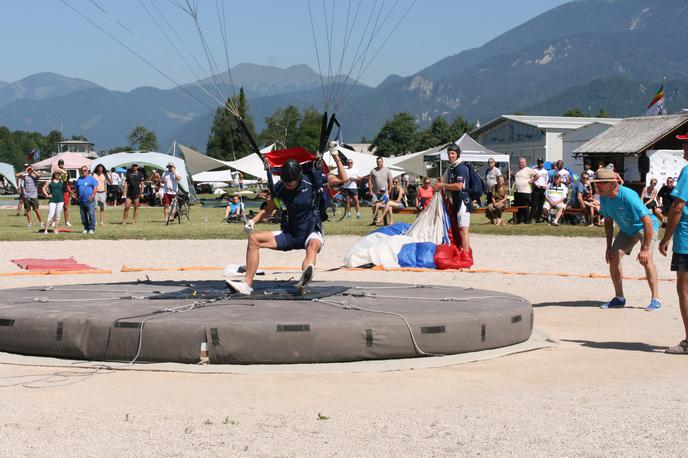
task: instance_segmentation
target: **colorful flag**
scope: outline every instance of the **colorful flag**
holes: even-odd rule
[[[646,110],[645,116],[661,115],[666,113],[665,104],[665,97],[664,84],[659,88]]]

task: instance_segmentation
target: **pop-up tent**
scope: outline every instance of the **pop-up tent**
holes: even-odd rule
[[[123,152],[109,155],[98,158],[91,163],[91,170],[95,170],[97,165],[102,164],[108,171],[114,168],[136,164],[142,167],[147,166],[162,170],[166,170],[166,165],[170,162],[174,163],[177,170],[182,177],[182,179],[179,184],[185,192],[188,192],[192,202],[196,202],[197,198],[189,176],[184,159],[156,152]]]
[[[0,176],[4,177],[10,184],[12,184],[15,190],[17,189],[16,176],[14,167],[10,164],[4,163],[0,163]]]
[[[65,152],[60,154],[53,156],[33,164],[32,165],[33,169],[39,171],[52,171],[57,168],[57,164],[60,159],[64,161],[64,170],[77,170],[84,166],[90,167],[92,160],[85,157],[79,154],[70,152]]]

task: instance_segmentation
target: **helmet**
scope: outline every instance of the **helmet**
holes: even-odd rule
[[[280,178],[284,182],[291,182],[299,179],[301,175],[301,166],[297,160],[293,159],[289,159],[282,165]]]

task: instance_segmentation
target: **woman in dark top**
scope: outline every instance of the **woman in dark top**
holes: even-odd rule
[[[53,221],[55,222],[55,231],[56,235],[59,231],[59,227],[60,215],[63,210],[64,204],[64,183],[61,178],[61,171],[57,170],[53,174],[51,180],[44,185],[43,192],[49,199],[49,211],[47,223],[44,230],[44,233],[48,234],[48,229]]]
[[[659,202],[661,207],[662,215],[667,215],[670,207],[674,199],[671,194],[674,189],[674,181],[673,177],[668,177],[664,186],[660,190],[657,195]],[[666,223],[662,221],[662,227],[666,227]],[[662,220],[662,218],[659,219]]]

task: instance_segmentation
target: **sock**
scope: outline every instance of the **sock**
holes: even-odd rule
[[[625,297],[623,296],[616,296],[616,299],[620,301],[625,302]]]

